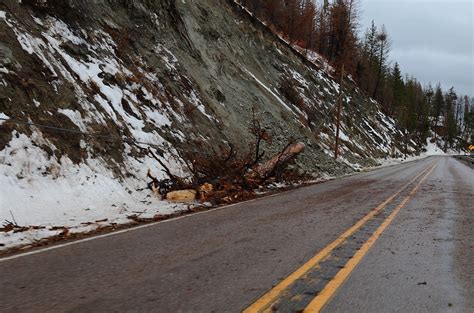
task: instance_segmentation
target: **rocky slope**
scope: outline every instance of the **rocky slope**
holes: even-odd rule
[[[394,121],[382,114],[377,103],[366,97],[348,80],[343,93],[342,137],[341,158],[337,163],[332,157],[335,130],[334,107],[340,87],[326,71],[311,64],[231,1],[217,0],[188,1],[108,0],[5,0],[0,3],[0,119],[0,183],[2,187],[0,203],[0,221],[14,219],[20,225],[65,225],[83,230],[84,223],[107,219],[104,223],[122,223],[133,211],[148,217],[181,209],[152,198],[145,188],[148,168],[161,175],[159,165],[142,150],[149,146],[166,160],[168,166],[178,175],[184,174],[185,167],[177,151],[194,151],[198,155],[212,148],[232,144],[239,150],[245,150],[252,142],[249,126],[253,107],[272,138],[269,154],[280,150],[290,140],[298,138],[306,144],[306,150],[296,161],[296,168],[317,177],[340,175],[362,167],[376,165],[378,159],[401,153],[400,134]],[[69,131],[40,127],[38,125],[63,128]],[[38,126],[19,124],[14,121],[32,123]],[[414,153],[414,143],[410,143],[409,152]]]

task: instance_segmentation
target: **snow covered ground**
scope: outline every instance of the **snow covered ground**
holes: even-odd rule
[[[63,156],[58,160],[53,156],[49,156],[33,142],[41,142],[41,133],[35,132],[31,139],[23,134],[16,134],[5,150],[0,151],[0,223],[5,225],[9,222],[30,229],[22,232],[0,232],[0,251],[19,245],[28,245],[45,238],[57,235],[67,228],[70,233],[85,232],[91,231],[99,227],[133,222],[130,216],[137,216],[141,218],[152,218],[158,215],[167,215],[186,209],[185,206],[161,201],[146,188],[146,168],[156,168],[156,163],[150,159],[145,159],[143,163],[133,163],[129,158],[129,167],[134,168],[138,174],[136,178],[116,179],[109,170],[105,168],[103,160],[90,158],[85,163],[75,164],[68,158]]]
[[[13,130],[12,139],[0,153],[0,229],[9,224],[29,228],[25,231],[0,232],[0,251],[19,245],[29,245],[39,240],[59,234],[66,228],[70,233],[91,231],[99,227],[133,222],[129,217],[134,215],[143,218],[151,218],[157,215],[167,215],[186,209],[186,207],[161,201],[146,189],[147,170],[159,167],[156,161],[148,156],[133,156],[136,148],[125,144],[120,179],[111,171],[110,160],[98,157],[87,142],[81,140],[80,147],[86,156],[83,162],[75,164],[65,155],[58,158],[55,153],[59,150],[40,129],[32,127],[33,134],[29,135]],[[32,33],[33,28],[25,26],[18,20],[0,10],[0,22],[5,23],[14,32],[21,47],[28,55],[36,56],[56,79],[60,77],[72,85],[81,111],[57,108],[58,113],[65,115],[83,132],[92,132],[90,126],[96,124],[105,125],[108,120],[129,130],[132,138],[136,143],[145,142],[164,148],[167,165],[175,174],[180,175],[182,167],[174,149],[155,129],[170,127],[172,117],[186,123],[186,116],[172,110],[168,104],[160,99],[155,89],[163,88],[160,83],[151,73],[143,71],[142,75],[155,83],[145,86],[135,83],[120,87],[117,83],[104,83],[104,74],[113,76],[119,74],[129,78],[134,75],[115,54],[116,45],[108,34],[99,30],[94,31],[95,40],[91,40],[85,32],[74,32],[61,20],[51,17],[34,19],[37,26],[46,28],[39,36]],[[64,50],[65,41],[86,47],[90,53],[81,58],[73,57]],[[188,99],[202,114],[210,119],[216,119],[207,113],[197,94],[190,90]],[[169,51],[165,51],[168,66],[172,71],[177,60]],[[175,137],[183,140],[184,136],[178,129],[170,128]],[[145,120],[154,126],[153,131],[145,130]],[[92,87],[99,89],[94,97],[88,95]],[[34,98],[32,106],[37,108],[43,105]],[[0,119],[9,119],[9,115],[0,111]],[[138,99],[136,95],[142,95],[147,102]],[[129,112],[124,109],[125,100],[128,104]],[[0,125],[4,124],[5,120],[0,120]],[[160,173],[153,173],[160,178]]]
[[[30,230],[19,232],[12,231],[6,232],[0,232],[0,251],[14,246],[31,244],[38,240],[57,235],[66,228],[72,233],[88,232],[103,226],[132,223],[130,216],[137,216],[141,218],[152,218],[158,215],[166,215],[185,210],[185,206],[162,201],[150,194],[149,190],[135,191],[137,185],[132,182],[120,182],[109,176],[107,172],[96,172],[90,167],[85,165],[77,166],[71,166],[69,170],[60,170],[67,172],[55,179],[48,177],[25,177],[19,180],[4,164],[0,167],[0,223],[12,222]],[[60,160],[66,164],[71,161],[65,160]]]
[[[400,164],[425,158],[431,156],[441,156],[445,155],[458,154],[453,151],[446,153],[440,148],[439,148],[437,144],[431,142],[431,138],[427,138],[427,144],[425,147],[426,151],[417,156],[413,155],[405,157],[397,158],[392,158],[382,159],[376,160],[380,163],[380,167],[384,167],[393,165]]]

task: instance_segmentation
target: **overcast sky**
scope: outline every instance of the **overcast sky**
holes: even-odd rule
[[[458,93],[474,96],[474,0],[360,0],[361,30],[363,34],[373,19],[377,25],[385,24],[392,43],[390,56],[392,61],[398,61],[404,73],[411,74],[425,84],[431,81],[434,87],[439,81],[446,91],[453,85]]]

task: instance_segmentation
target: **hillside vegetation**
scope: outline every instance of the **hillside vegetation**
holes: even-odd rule
[[[340,73],[343,69],[353,77],[359,87],[380,103],[383,112],[396,120],[399,126],[406,130],[405,136],[423,145],[429,137],[446,152],[450,149],[466,150],[474,137],[474,100],[465,95],[457,94],[453,86],[444,92],[440,83],[434,87],[430,84],[424,86],[414,77],[404,75],[398,63],[389,55],[392,43],[389,32],[383,26],[376,26],[374,19],[363,35],[359,34],[360,0],[309,1],[303,0],[238,0],[249,12],[310,59],[315,55],[332,65],[335,71]],[[439,73],[439,80],[444,73]]]

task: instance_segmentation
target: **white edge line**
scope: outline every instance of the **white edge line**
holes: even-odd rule
[[[50,247],[42,248],[31,251],[13,255],[11,256],[0,258],[0,263],[2,262],[20,258],[62,248],[98,239],[104,238],[121,234],[137,230],[148,228],[159,224],[176,221],[178,220],[216,211],[240,205],[246,204],[260,200],[275,197],[295,190],[293,189],[289,190],[266,196],[237,203],[227,205],[203,211],[184,215],[160,221],[132,227],[125,229],[116,231],[112,231],[108,233],[100,235],[92,235],[89,237],[51,246]]]
[[[75,245],[86,242],[99,239],[118,235],[129,232],[147,228],[155,226],[159,224],[171,222],[207,213],[209,213],[236,206],[251,203],[260,200],[274,197],[294,191],[296,189],[291,189],[289,190],[262,197],[242,202],[232,204],[195,213],[187,214],[181,216],[168,219],[161,221],[146,224],[112,232],[105,234],[88,237],[83,239],[76,240],[43,248],[6,257],[0,258],[0,263],[7,261],[41,253],[58,249],[69,246]],[[341,179],[347,178],[360,174],[369,173],[383,168],[376,168],[365,172],[357,172],[344,177],[338,177]],[[333,181],[339,179],[335,178],[323,182]],[[403,164],[396,164],[392,166],[403,165]],[[312,184],[308,186],[302,186],[302,188],[311,186]],[[411,163],[410,162],[406,162],[405,164]],[[385,168],[391,167],[390,165]],[[417,159],[412,161],[418,161]]]

